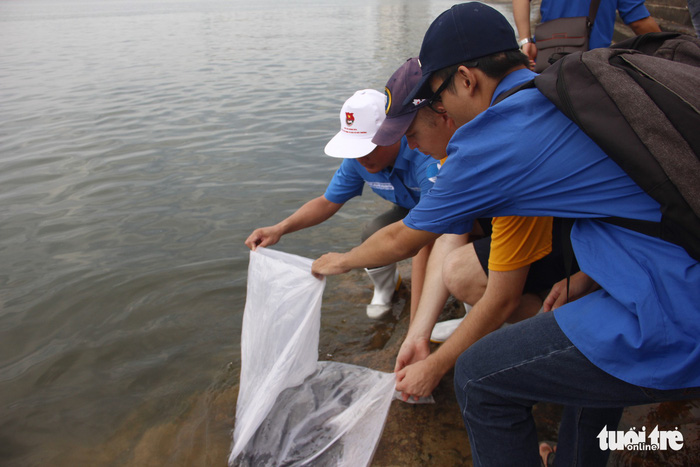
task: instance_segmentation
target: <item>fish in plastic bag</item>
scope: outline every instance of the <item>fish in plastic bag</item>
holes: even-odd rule
[[[232,451],[228,461],[230,466],[292,466],[315,465],[362,466],[370,463],[381,434],[394,393],[395,375],[344,363],[318,361],[321,302],[325,281],[311,276],[311,260],[273,250],[259,248],[250,253],[247,296],[242,329],[241,348],[242,364]]]

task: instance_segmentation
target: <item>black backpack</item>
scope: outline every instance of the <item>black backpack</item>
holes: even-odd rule
[[[570,54],[559,60],[531,81],[499,95],[498,102],[521,89],[534,86],[574,122],[647,193],[661,205],[662,217],[660,223],[606,217],[602,220],[664,239],[684,247],[691,257],[700,261],[700,119],[700,39],[676,33],[651,33],[620,42],[611,47]]]

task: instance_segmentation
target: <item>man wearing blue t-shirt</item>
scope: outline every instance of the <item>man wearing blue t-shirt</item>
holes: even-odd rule
[[[385,95],[375,90],[367,89],[357,92],[344,103],[340,113],[341,129],[328,143],[325,148],[326,154],[343,160],[323,195],[309,201],[287,218],[275,225],[256,229],[244,243],[253,250],[259,246],[266,247],[276,244],[283,235],[316,225],[330,218],[350,199],[361,195],[366,184],[377,194],[394,205],[392,209],[376,218],[364,228],[363,241],[373,233],[386,225],[401,220],[418,202],[422,194],[426,193],[433,185],[431,179],[437,171],[437,162],[428,156],[409,148],[405,138],[388,146],[376,145],[372,140],[385,118]],[[373,297],[367,308],[367,315],[371,318],[381,318],[391,310],[391,299],[398,285],[399,277],[395,261],[366,270],[375,286]],[[425,267],[430,249],[425,247],[412,261],[412,296],[421,290]],[[416,303],[419,297],[413,296]]]
[[[611,216],[659,222],[661,215],[658,203],[650,197],[588,137],[536,89],[525,89],[494,105],[494,100],[502,93],[534,77],[521,53],[512,28],[504,17],[491,7],[474,2],[454,6],[436,19],[425,34],[420,54],[423,78],[409,98],[426,97],[432,105],[440,105],[459,127],[447,148],[449,167],[439,172],[434,187],[404,219],[377,232],[362,245],[344,254],[330,253],[317,260],[311,268],[315,275],[334,274],[396,260],[409,256],[442,233],[467,233],[476,218],[510,215],[567,217],[576,219],[570,238],[582,273],[573,276],[567,305],[557,291],[547,299],[546,309],[556,309],[492,333],[473,344],[466,342],[469,330],[458,328],[453,337],[423,362],[436,366],[447,365],[460,354],[455,370],[455,389],[468,433],[474,465],[541,465],[531,407],[539,400],[567,405],[562,419],[556,455],[560,465],[605,465],[610,450],[601,448],[597,436],[615,430],[624,406],[700,397],[700,266],[681,246],[594,219]],[[421,387],[411,387],[410,371],[397,378],[397,390],[422,397]]]
[[[644,0],[601,0],[590,35],[589,44],[590,49],[610,46],[613,37],[616,12],[619,12],[621,19],[638,35],[653,32],[660,32],[659,26],[646,9]],[[560,18],[579,17],[584,17],[588,16],[591,0],[543,0],[540,6],[541,21],[545,22]],[[512,0],[513,14],[522,50],[533,62],[537,55],[537,47],[531,36],[530,13],[530,0]]]

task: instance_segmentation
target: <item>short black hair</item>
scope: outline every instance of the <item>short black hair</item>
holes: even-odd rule
[[[444,81],[454,74],[460,66],[466,66],[472,68],[477,68],[489,77],[499,80],[503,78],[509,71],[515,67],[523,65],[529,68],[529,58],[518,49],[514,49],[497,53],[466,62],[459,63],[436,71],[433,75]],[[454,80],[448,86],[449,89],[454,90]]]

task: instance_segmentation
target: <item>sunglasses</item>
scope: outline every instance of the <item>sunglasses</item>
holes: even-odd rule
[[[439,114],[443,114],[446,113],[446,109],[442,105],[441,93],[448,87],[459,69],[459,65],[443,82],[428,100],[428,105],[430,109]],[[461,64],[460,66],[470,67],[474,67],[478,66],[478,61]]]

